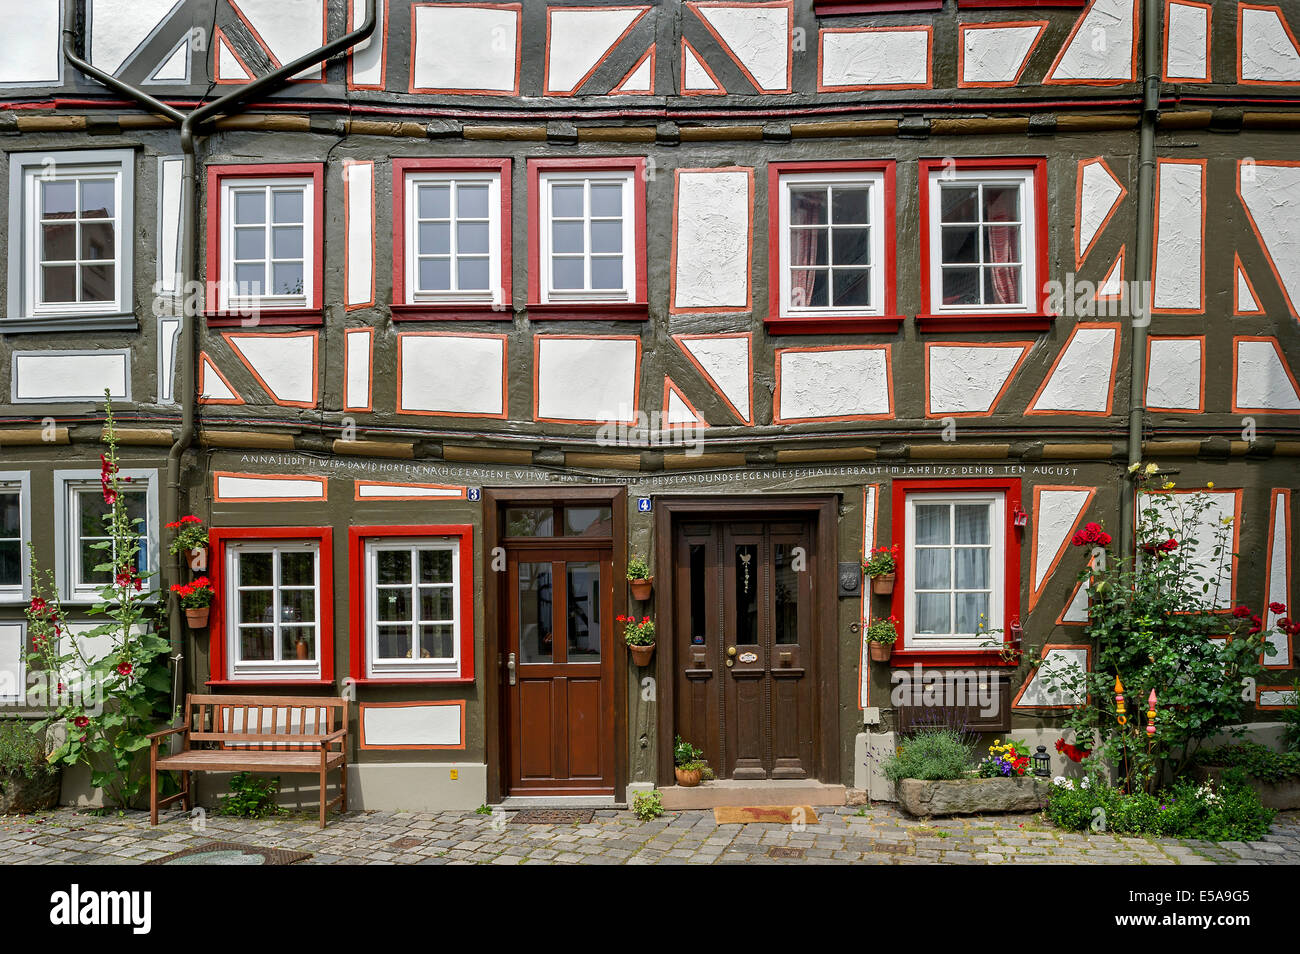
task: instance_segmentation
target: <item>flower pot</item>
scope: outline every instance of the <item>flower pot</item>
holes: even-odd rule
[[[196,608],[185,608],[185,614],[189,628],[194,629],[203,629],[208,626],[210,607],[205,606]]]
[[[869,656],[871,661],[884,663],[889,661],[892,655],[893,643],[886,643],[871,641],[869,644]]]
[[[208,546],[195,547],[189,551],[189,556],[188,565],[191,571],[198,573],[206,572],[208,565]]]
[[[677,784],[683,787],[694,787],[700,784],[702,773],[701,769],[686,770],[679,767],[675,767],[675,773]]]
[[[653,577],[644,579],[629,580],[629,584],[633,598],[639,601],[646,601],[650,599],[653,585]]]
[[[629,644],[628,649],[632,656],[634,663],[639,667],[645,667],[650,665],[655,649],[655,643],[643,645],[635,645]]]
[[[877,595],[889,595],[893,593],[896,575],[893,573],[881,574],[872,578],[872,592]]]

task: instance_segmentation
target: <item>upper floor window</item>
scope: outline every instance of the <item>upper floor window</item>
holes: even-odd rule
[[[509,319],[509,160],[447,160],[409,159],[394,161],[394,216],[400,244],[395,263],[395,304],[415,313],[427,309],[468,307],[493,308]]]
[[[11,159],[10,218],[19,241],[10,251],[9,320],[44,320],[51,328],[71,322],[82,324],[87,318],[101,325],[105,317],[128,318],[131,311],[132,249],[133,153],[127,150],[18,154]]]
[[[535,207],[536,275],[530,277],[530,304],[596,305],[645,303],[644,184],[640,176],[643,160],[588,160],[536,160],[530,164]]]
[[[22,472],[0,473],[0,601],[25,599],[27,591],[28,558],[27,541],[31,539],[29,519],[28,475]]]
[[[922,243],[923,272],[928,284],[928,302],[930,314],[1036,314],[1041,312],[1041,279],[1046,249],[1040,204],[1044,201],[1041,162],[1015,166],[996,160],[948,162],[923,161],[923,220],[927,231]]]
[[[56,504],[56,546],[59,551],[58,569],[63,599],[72,602],[98,601],[100,587],[113,583],[115,568],[125,557],[115,551],[108,520],[112,508],[104,499],[98,471],[56,471],[55,476]],[[158,499],[154,471],[121,469],[121,476],[131,478],[130,488],[122,493],[131,527],[136,533],[134,567],[140,575],[157,572]]]
[[[288,166],[225,166],[209,168],[209,278],[217,279],[209,298],[210,310],[220,315],[246,315],[251,312],[268,313],[270,318],[287,316],[298,324],[305,316],[293,313],[321,310],[322,244],[320,239],[322,195],[320,166],[312,165]]]

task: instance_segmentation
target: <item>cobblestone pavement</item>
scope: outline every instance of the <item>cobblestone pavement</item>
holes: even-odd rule
[[[819,821],[799,831],[781,824],[716,825],[712,811],[671,812],[652,822],[640,822],[628,811],[601,810],[585,825],[530,825],[507,823],[509,814],[361,812],[331,818],[328,829],[319,830],[314,816],[298,815],[258,822],[208,816],[201,831],[181,812],[168,812],[153,829],[145,812],[99,817],[69,809],[29,816],[0,816],[0,864],[137,864],[214,839],[312,852],[311,864],[729,864],[975,864],[1015,862],[1074,864],[1300,864],[1300,813],[1279,813],[1269,835],[1260,841],[1212,843],[1061,832],[1035,814],[917,821],[886,805],[866,808],[819,809]]]

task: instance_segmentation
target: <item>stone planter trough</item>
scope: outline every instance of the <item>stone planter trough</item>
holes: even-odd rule
[[[61,791],[61,771],[37,771],[30,779],[19,773],[0,774],[0,814],[20,814],[57,808]]]
[[[1011,778],[978,778],[932,781],[913,779],[902,779],[897,783],[896,790],[900,807],[909,814],[918,817],[957,815],[977,815],[1010,812],[1031,812],[1039,810],[1045,802],[1050,780],[1031,777]]]

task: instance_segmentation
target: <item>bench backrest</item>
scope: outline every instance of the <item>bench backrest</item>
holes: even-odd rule
[[[186,722],[192,742],[217,743],[224,748],[295,749],[318,746],[318,738],[339,729],[346,729],[348,722],[348,702],[339,697],[247,696],[189,694],[186,700]]]

